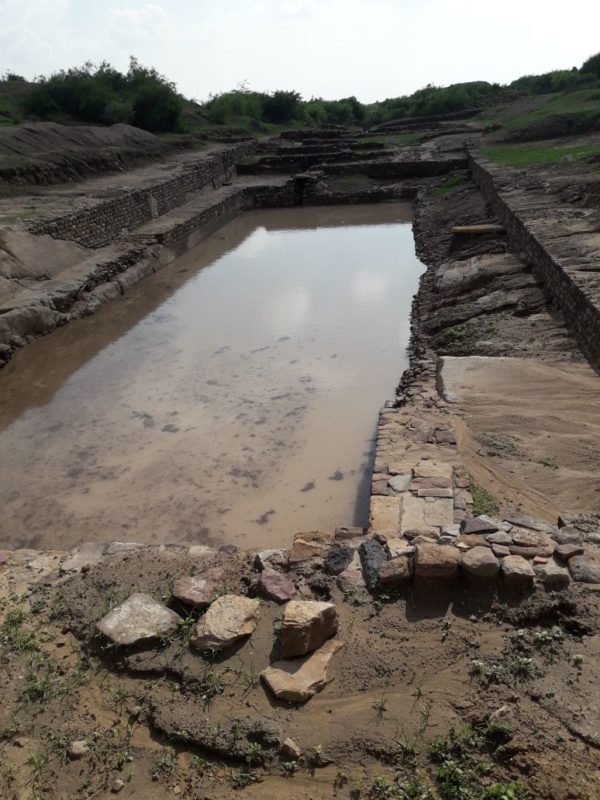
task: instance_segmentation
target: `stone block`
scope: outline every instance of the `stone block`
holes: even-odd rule
[[[475,546],[463,554],[461,558],[461,568],[468,574],[480,578],[495,578],[499,572],[500,566],[497,559],[489,547]]]
[[[378,531],[399,531],[400,519],[402,504],[402,498],[397,496],[372,496],[370,503],[369,526],[371,530]]]
[[[403,502],[400,529],[401,533],[411,530],[420,530],[445,526],[453,523],[453,503],[451,498],[421,498],[410,495],[406,495]],[[429,499],[433,502],[426,502]]]
[[[416,545],[415,562],[415,575],[419,577],[430,578],[448,578],[457,576],[460,552],[456,547],[422,542]]]
[[[209,650],[217,652],[226,649],[239,640],[248,636],[253,632],[258,621],[260,601],[236,595],[222,595],[213,602],[206,613],[198,622],[191,642],[198,650]]]
[[[296,601],[292,600],[285,607],[281,626],[280,637],[281,651],[284,658],[291,658],[304,655],[314,650],[335,634],[338,628],[338,618],[336,609],[333,603],[313,601]]]
[[[380,566],[379,571],[379,581],[382,586],[396,585],[406,583],[412,577],[411,560],[406,556],[399,556],[387,561]]]
[[[536,575],[531,564],[523,557],[516,555],[511,555],[504,558],[501,563],[501,572],[506,583],[511,586],[520,587],[530,585]]]

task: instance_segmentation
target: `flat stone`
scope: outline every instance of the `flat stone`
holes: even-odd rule
[[[314,601],[290,601],[285,607],[281,626],[280,637],[281,650],[283,658],[291,658],[304,655],[314,650],[338,631],[338,618],[336,609],[333,603]]]
[[[187,555],[192,558],[205,558],[212,557],[215,553],[214,549],[208,546],[204,545],[191,545],[187,550]]]
[[[453,577],[457,575],[460,552],[455,546],[439,545],[432,543],[420,543],[416,545],[415,564],[415,573],[418,577],[435,578],[439,577],[444,578]]]
[[[552,539],[560,545],[573,544],[579,544],[581,541],[581,536],[580,532],[572,528],[564,528],[560,529],[555,533],[551,534]]]
[[[401,533],[411,530],[425,529],[435,527],[442,527],[453,523],[453,502],[451,498],[422,498],[408,495],[404,498],[400,528]]]
[[[399,556],[385,562],[379,569],[379,580],[380,584],[385,586],[406,583],[412,576],[411,562],[409,558],[405,556]]]
[[[498,519],[489,515],[482,514],[478,516],[478,519],[487,522],[496,527],[499,532],[509,533],[513,526],[509,523]]]
[[[349,568],[338,575],[336,579],[336,583],[341,592],[347,593],[351,593],[365,588],[365,584],[364,577],[361,570],[357,570]]]
[[[293,545],[288,558],[289,564],[294,564],[309,560],[315,557],[324,557],[333,540],[333,533],[329,531],[311,531],[297,534],[294,539]]]
[[[447,444],[456,445],[456,436],[453,430],[449,428],[437,428],[434,432],[435,439],[437,444]]]
[[[506,521],[512,525],[522,528],[528,528],[537,531],[543,532],[548,534],[552,534],[558,531],[557,527],[550,524],[540,519],[534,518],[530,516],[517,516],[513,517],[507,517]]]
[[[449,498],[453,498],[453,490],[450,488],[445,488],[433,487],[431,488],[424,488],[418,489],[417,494],[418,497],[430,497]]]
[[[411,481],[409,489],[412,491],[418,492],[419,489],[430,489],[435,488],[452,489],[452,480],[446,476],[432,476],[434,477],[422,478],[415,478]]]
[[[275,696],[279,699],[295,703],[303,703],[310,699],[314,694],[322,690],[328,683],[328,666],[334,654],[344,646],[340,640],[330,640],[317,650],[304,658],[289,660],[283,660],[276,662],[261,673],[261,678]]]
[[[542,533],[534,530],[514,527],[511,533],[512,543],[518,546],[527,547],[535,547],[541,544],[544,540]]]
[[[106,547],[106,543],[89,542],[85,542],[70,551],[69,556],[64,560],[60,566],[60,572],[64,574],[74,572],[79,572],[83,569],[87,569],[102,560]]]
[[[516,537],[513,538],[513,544],[509,546],[512,555],[520,555],[526,558],[533,558],[539,556],[548,558],[552,556],[556,548],[556,543],[546,534],[542,533],[538,533],[538,543],[529,545],[519,545],[515,543]]]
[[[407,461],[396,461],[389,464],[387,470],[388,474],[393,476],[400,475],[404,475],[408,474],[412,476],[412,465]]]
[[[344,527],[335,529],[335,542],[349,547],[358,548],[362,542],[366,540],[365,529],[358,527]]]
[[[445,462],[440,462],[425,460],[421,460],[413,469],[413,474],[415,478],[420,478],[443,477],[450,479],[452,478],[452,466]]]
[[[254,564],[255,567],[261,570],[272,568],[274,564],[283,564],[287,558],[288,554],[286,549],[266,549],[256,553]]]
[[[258,620],[260,601],[230,594],[223,595],[215,600],[197,624],[192,643],[197,649],[219,651],[225,649],[241,639],[251,635],[255,628]]]
[[[553,590],[562,590],[568,588],[571,580],[569,570],[564,566],[559,564],[553,559],[548,559],[545,564],[534,565],[534,570],[540,581],[544,586]]]
[[[364,579],[367,588],[372,591],[377,587],[379,580],[379,567],[388,560],[384,549],[376,540],[371,539],[364,542],[360,545],[359,551]]]
[[[480,578],[495,578],[499,571],[500,565],[497,559],[491,550],[487,547],[476,546],[463,554],[460,562],[463,570],[470,575]]]
[[[403,533],[403,537],[408,541],[414,543],[419,540],[425,540],[436,541],[440,538],[439,528],[425,528],[421,529],[415,529],[407,530]]]
[[[285,575],[268,567],[262,573],[258,585],[258,589],[261,595],[278,603],[286,602],[292,599],[296,593],[296,589],[293,581]]]
[[[441,531],[442,535],[450,536],[455,539],[460,535],[460,524],[456,524],[446,525],[442,527]]]
[[[339,574],[346,569],[352,560],[354,553],[354,549],[346,546],[338,546],[330,549],[325,558],[325,571],[333,575]]]
[[[512,537],[507,533],[503,531],[499,531],[494,533],[484,535],[485,540],[492,545],[496,544],[506,546],[510,546],[513,542]]]
[[[581,544],[562,544],[557,547],[555,551],[555,556],[563,561],[567,561],[574,556],[583,555],[584,549]]]
[[[492,544],[492,551],[497,558],[503,558],[510,555],[510,550],[508,546],[497,544]]]
[[[24,565],[33,560],[39,555],[39,551],[25,548],[21,548],[14,551],[12,555],[11,563],[14,565]]]
[[[470,477],[469,473],[465,470],[455,469],[454,476],[454,484],[457,489],[470,489]]]
[[[535,576],[535,573],[530,563],[523,557],[516,555],[511,555],[504,558],[501,563],[501,569],[503,577],[507,584],[514,586],[518,586],[529,585]]]
[[[386,480],[381,480],[379,481],[373,481],[371,487],[371,494],[374,496],[387,496],[391,494],[391,491]]]
[[[405,538],[392,537],[387,540],[385,546],[390,556],[391,557],[406,556],[410,556],[414,555],[414,546],[408,544]]]
[[[113,642],[120,645],[129,645],[141,641],[168,635],[176,629],[182,619],[176,613],[154,600],[151,596],[141,593],[134,593],[125,602],[113,609],[101,619],[97,626],[100,631]]]
[[[388,481],[388,486],[396,492],[403,492],[407,491],[411,482],[412,478],[411,472],[394,475]]]
[[[568,566],[571,576],[575,582],[595,584],[600,583],[600,562],[591,561],[588,557],[582,555],[580,556],[575,556],[569,559]]]
[[[491,545],[487,538],[481,535],[473,534],[461,534],[456,541],[456,545],[459,546],[465,545],[469,548],[478,547],[484,547],[491,548]]]
[[[106,555],[110,555],[120,553],[129,552],[146,548],[149,546],[142,543],[113,541],[107,545],[105,552]]]
[[[203,571],[195,575],[182,577],[177,580],[173,587],[172,596],[184,603],[197,608],[203,608],[209,606],[223,588],[224,570],[218,567],[214,567]]]
[[[378,531],[398,531],[400,524],[400,518],[402,498],[397,496],[372,496],[370,501],[369,524],[370,529]]]
[[[72,742],[67,751],[68,758],[72,760],[77,760],[81,758],[89,752],[89,743],[85,740],[77,740]]]
[[[461,533],[470,534],[491,534],[498,531],[498,527],[492,523],[479,517],[472,518],[468,518],[461,523]]]

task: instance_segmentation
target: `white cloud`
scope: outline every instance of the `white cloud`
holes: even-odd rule
[[[162,6],[150,3],[140,8],[121,8],[115,7],[110,9],[108,14],[110,31],[112,35],[133,45],[136,42],[150,43],[158,44],[164,37],[168,36],[173,32],[174,24],[170,16]]]

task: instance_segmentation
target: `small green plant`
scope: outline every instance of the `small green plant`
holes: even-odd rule
[[[39,644],[35,632],[22,627],[27,617],[22,609],[14,609],[8,612],[0,628],[0,641],[11,651],[16,652],[35,651],[39,649]]]
[[[383,696],[373,703],[372,706],[376,713],[376,721],[380,723],[383,719],[384,714],[387,710],[387,706],[385,697]]]
[[[369,800],[387,800],[396,796],[396,785],[392,783],[382,776],[378,776],[373,779],[368,791],[368,795]]]
[[[163,750],[154,763],[151,772],[152,779],[154,780],[171,775],[177,763],[175,751],[169,748]]]
[[[471,482],[471,492],[473,499],[473,516],[492,515],[498,512],[500,507],[496,498],[486,489],[473,480]]]
[[[349,780],[348,774],[344,770],[338,769],[335,776],[334,781],[334,788],[340,788],[347,784]]]
[[[297,772],[298,768],[298,761],[291,761],[283,762],[281,765],[283,774],[288,777],[292,777]]]
[[[129,693],[125,687],[119,685],[113,694],[113,699],[116,712],[119,713],[122,711],[124,705],[129,698]]]
[[[554,470],[558,470],[559,466],[555,458],[551,457],[544,457],[538,461],[539,464]]]

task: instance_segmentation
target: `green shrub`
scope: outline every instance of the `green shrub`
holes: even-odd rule
[[[112,124],[116,122],[130,122],[142,128],[155,132],[180,131],[182,127],[183,98],[177,93],[175,85],[158,73],[155,69],[142,66],[132,57],[127,73],[123,74],[104,61],[97,67],[88,62],[82,66],[60,71],[49,76],[37,79],[38,86],[26,100],[27,111],[37,117],[46,118],[56,117],[59,113],[67,114],[78,120],[89,123]]]
[[[588,73],[592,74],[597,77],[600,77],[600,51],[587,59],[582,65],[580,71],[582,73]]]

